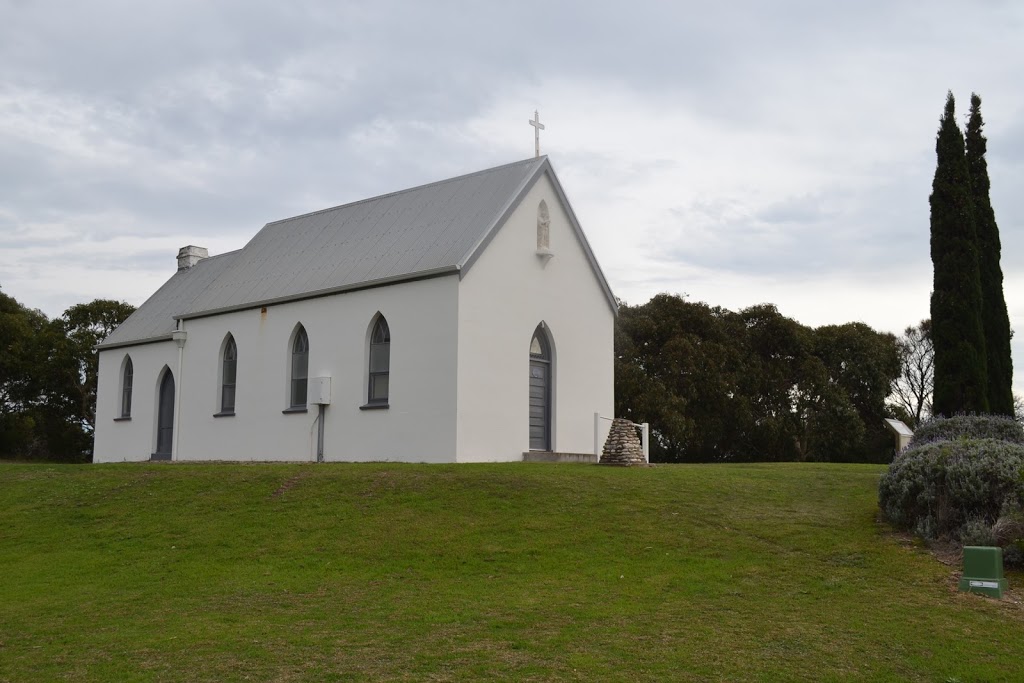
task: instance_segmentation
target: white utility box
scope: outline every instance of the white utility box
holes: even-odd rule
[[[309,380],[308,391],[308,399],[311,404],[318,405],[329,405],[331,402],[331,377],[314,377]]]

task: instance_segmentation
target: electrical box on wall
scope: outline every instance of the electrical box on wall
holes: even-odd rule
[[[329,405],[331,402],[331,377],[315,377],[310,379],[308,389],[308,399],[311,404],[318,405]]]

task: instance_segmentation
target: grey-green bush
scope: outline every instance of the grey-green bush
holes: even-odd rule
[[[1012,418],[998,415],[956,415],[948,418],[935,417],[921,424],[915,432],[912,447],[916,447],[928,443],[945,440],[953,440],[965,438],[974,439],[996,439],[1017,444],[1024,444],[1024,428]]]
[[[1024,541],[1018,541],[1003,548],[1003,559],[1005,565],[1019,567],[1024,567]]]
[[[958,541],[966,537],[977,538],[983,534],[979,528],[985,526],[991,531],[1005,506],[1020,506],[1024,500],[1024,445],[993,439],[960,438],[915,445],[898,455],[879,482],[879,503],[886,517],[897,527],[912,530],[928,540],[946,538]]]
[[[993,525],[989,523],[983,518],[969,518],[961,527],[959,531],[959,540],[962,545],[967,546],[986,546],[991,547],[996,545],[996,535],[993,529]]]

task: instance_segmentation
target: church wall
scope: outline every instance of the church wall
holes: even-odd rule
[[[403,460],[417,462],[452,462],[455,450],[455,428],[457,279],[454,275],[270,306],[265,313],[255,309],[184,321],[188,337],[185,346],[178,460],[316,460],[317,406],[309,403],[307,413],[286,413],[292,336],[298,322],[304,326],[309,339],[309,377],[331,376],[333,397],[325,412],[325,461]],[[379,310],[385,317],[391,332],[389,408],[361,411],[367,399],[367,354],[370,323]],[[213,417],[219,411],[221,349],[228,331],[234,336],[238,350],[235,416]]]
[[[554,347],[554,368],[552,448],[562,452],[593,453],[593,412],[611,417],[614,406],[613,349],[614,314],[547,176],[540,178],[461,281],[459,295],[458,454],[459,462],[520,460],[529,447],[529,345],[537,324],[545,321]],[[537,255],[537,208],[543,198],[550,212],[550,250],[555,256],[546,262]]]
[[[158,382],[163,377],[159,374],[165,365],[170,368],[176,379],[177,349],[173,341],[162,342],[100,351],[97,391],[96,420],[94,447],[94,462],[144,461],[150,458],[155,447]],[[121,369],[126,354],[131,357],[133,368],[131,420],[114,419],[121,416]]]

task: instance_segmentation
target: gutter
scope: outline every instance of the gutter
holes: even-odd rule
[[[271,298],[173,316],[173,320],[197,319],[226,313],[253,309],[350,292],[374,288],[406,282],[411,282],[460,273],[459,265],[450,265],[408,274],[399,275],[370,281],[349,284],[318,290]]]

